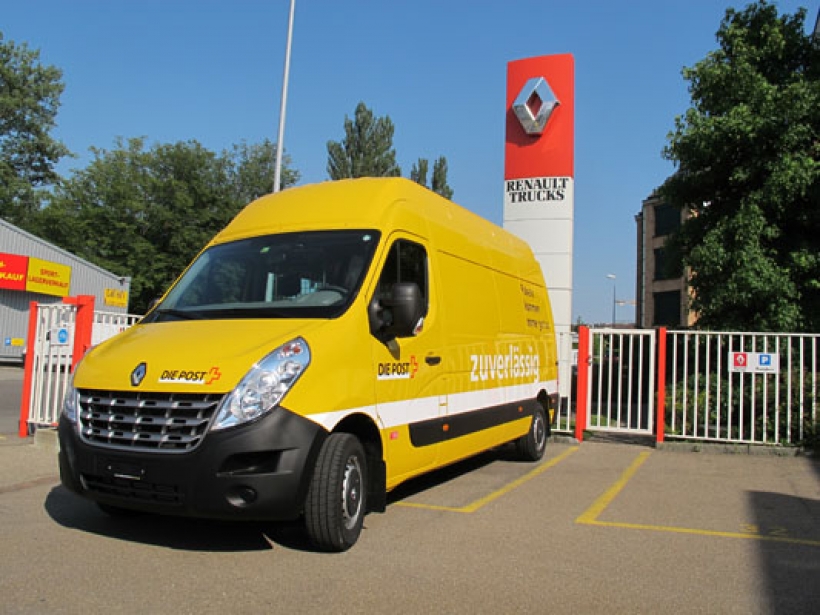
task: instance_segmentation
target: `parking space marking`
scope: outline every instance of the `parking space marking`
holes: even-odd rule
[[[469,514],[475,512],[491,502],[503,496],[561,462],[580,448],[576,446],[568,449],[559,455],[545,462],[529,472],[501,488],[462,507],[453,507],[411,502],[396,502],[392,505],[414,508]]]
[[[684,527],[629,523],[613,521],[600,521],[599,517],[619,494],[647,459],[651,452],[642,452],[623,473],[619,479],[584,512],[576,520],[577,524],[620,528],[660,532],[685,534],[729,538],[797,544],[807,546],[820,547],[820,540],[815,540],[789,537],[778,533],[767,535],[759,533],[755,526],[749,526],[750,532],[731,532]]]

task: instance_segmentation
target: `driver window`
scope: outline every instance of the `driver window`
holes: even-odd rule
[[[425,302],[425,314],[429,296],[428,289],[428,271],[426,250],[419,244],[405,240],[397,240],[391,247],[377,286],[377,299],[387,299],[390,295],[394,283],[401,282],[415,282],[419,287]]]

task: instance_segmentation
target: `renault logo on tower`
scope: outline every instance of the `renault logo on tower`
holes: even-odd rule
[[[553,112],[560,103],[544,77],[533,77],[526,82],[513,104],[513,110],[525,132],[530,135],[538,135],[542,134]]]

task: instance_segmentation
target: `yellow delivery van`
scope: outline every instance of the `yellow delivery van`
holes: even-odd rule
[[[66,488],[91,499],[109,514],[132,510],[214,518],[272,520],[304,518],[308,536],[322,550],[345,550],[357,542],[366,512],[385,510],[387,493],[405,480],[511,441],[522,458],[535,461],[544,454],[558,397],[556,345],[550,306],[542,272],[529,247],[515,236],[407,179],[348,179],[289,189],[252,202],[210,242],[144,318],[132,328],[89,351],[76,368],[59,423],[61,479]]]

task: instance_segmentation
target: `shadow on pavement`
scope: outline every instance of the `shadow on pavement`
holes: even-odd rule
[[[757,554],[762,579],[766,585],[766,592],[769,597],[769,608],[764,610],[775,614],[816,613],[820,600],[820,512],[820,500],[768,492],[751,491],[747,494],[756,525],[745,530],[762,536],[757,542]],[[820,469],[820,464],[815,464],[815,469]]]
[[[224,521],[155,515],[143,513],[112,515],[103,511],[95,503],[75,495],[60,485],[50,491],[45,502],[45,510],[54,521],[67,528],[120,540],[189,551],[233,552],[269,550],[276,546],[301,551],[316,551],[307,537],[301,519],[289,522]],[[388,505],[463,476],[498,461],[517,462],[513,446],[503,446],[409,481],[388,494]],[[365,531],[368,525],[365,517]]]
[[[102,511],[92,502],[75,495],[60,485],[50,491],[45,501],[44,508],[51,518],[63,527],[119,540],[188,551],[233,552],[271,550],[278,546],[295,550],[314,551],[299,521],[279,523],[207,520],[136,513],[113,516]]]

